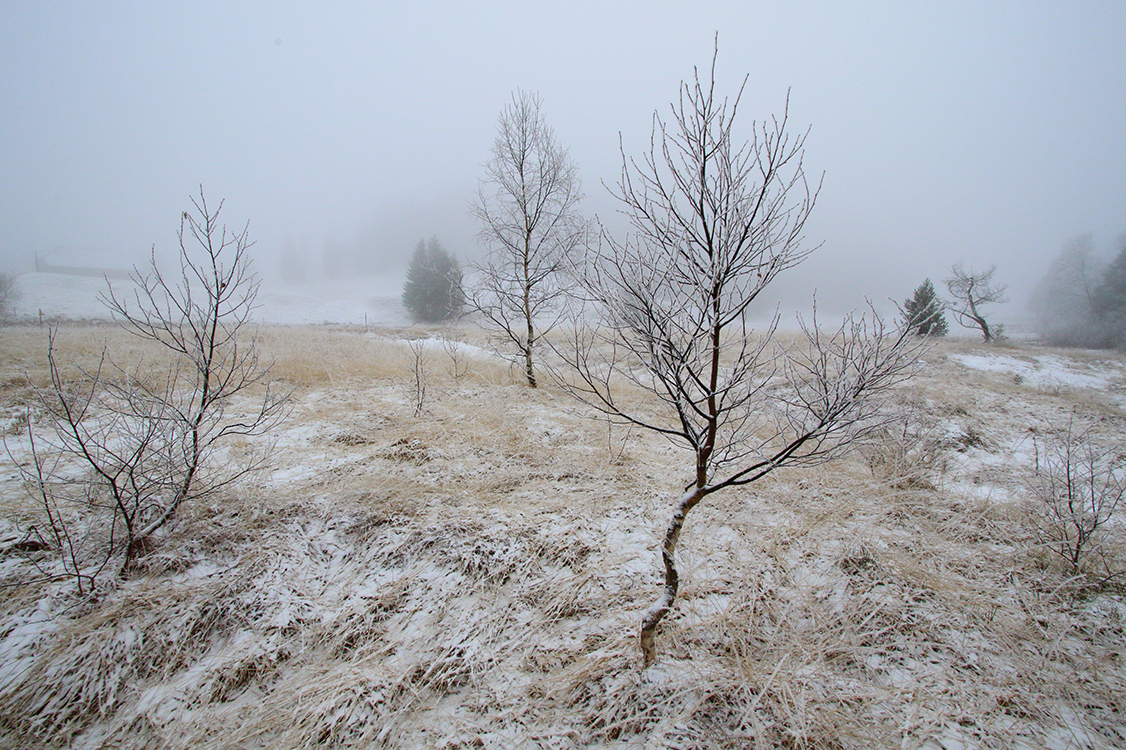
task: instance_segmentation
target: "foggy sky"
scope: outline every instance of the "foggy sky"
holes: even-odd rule
[[[172,249],[179,216],[201,185],[232,225],[249,221],[259,270],[269,278],[285,269],[309,279],[334,268],[324,259],[354,256],[375,271],[403,265],[417,239],[433,235],[464,259],[478,253],[467,209],[495,134],[497,116],[517,87],[541,93],[547,119],[580,166],[588,211],[610,221],[616,208],[604,187],[620,174],[619,134],[627,154],[638,155],[648,146],[652,112],[667,110],[681,80],[709,62],[718,30],[720,91],[733,95],[744,74],[751,77],[740,109],[746,135],[753,120],[781,113],[789,90],[793,128],[811,127],[804,164],[825,183],[806,236],[823,247],[779,285],[787,293],[857,305],[866,297],[904,299],[925,275],[940,281],[950,264],[996,265],[1015,298],[1025,295],[1068,239],[1089,232],[1108,254],[1126,226],[1126,4],[1119,2],[697,2],[438,2],[197,2],[0,2],[0,263],[15,271],[30,270],[33,256],[60,246],[136,262],[152,247]]]

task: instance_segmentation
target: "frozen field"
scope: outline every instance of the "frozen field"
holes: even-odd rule
[[[308,284],[287,284],[276,281],[262,282],[254,319],[264,324],[284,325],[329,324],[400,326],[409,324],[410,320],[400,302],[403,280],[398,274],[350,279],[323,280]],[[16,278],[19,292],[13,311],[15,318],[37,319],[40,313],[46,318],[64,318],[82,320],[106,318],[106,312],[98,298],[107,286],[102,278],[43,273],[25,273]],[[128,294],[133,285],[129,280],[112,279],[114,290]]]
[[[409,329],[381,316],[382,327],[265,326],[260,341],[277,377],[296,388],[270,468],[214,500],[190,507],[128,578],[94,604],[66,595],[67,582],[49,578],[50,559],[22,554],[13,545],[36,519],[12,461],[27,461],[27,380],[43,381],[46,331],[30,325],[0,329],[0,402],[9,452],[0,463],[0,747],[253,748],[343,747],[448,748],[1112,748],[1126,746],[1126,615],[1122,527],[1111,527],[1105,573],[1079,577],[1042,543],[1028,486],[1040,447],[1075,419],[1094,424],[1099,445],[1123,446],[1126,367],[1118,355],[948,340],[928,352],[922,372],[899,390],[900,426],[850,457],[809,471],[780,473],[749,488],[710,497],[690,515],[681,543],[682,596],[663,626],[658,664],[642,672],[636,642],[637,621],[658,592],[658,542],[671,506],[687,479],[689,455],[665,441],[608,425],[551,387],[532,390],[488,351],[480,333],[464,328],[456,345],[441,344],[448,331]],[[263,290],[263,321],[302,324],[381,308],[357,292],[346,307],[305,309],[300,293]],[[59,330],[59,349],[78,360],[128,343],[113,327],[72,324]],[[423,354],[428,387],[419,413],[407,335],[433,339]]]

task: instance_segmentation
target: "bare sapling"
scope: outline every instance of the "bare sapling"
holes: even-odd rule
[[[81,594],[92,588],[99,575],[115,559],[121,559],[122,570],[144,545],[147,535],[142,535],[173,487],[178,436],[173,408],[176,385],[176,374],[153,370],[124,371],[112,363],[104,349],[95,368],[78,369],[78,378],[65,378],[57,358],[55,328],[50,330],[47,356],[51,386],[37,390],[37,405],[52,427],[37,438],[34,428],[29,429],[32,469],[24,471],[43,514],[41,527],[48,534],[47,545],[58,553],[67,575],[74,580]],[[75,472],[82,472],[83,479],[73,480]],[[34,424],[34,415],[29,411],[28,424]]]
[[[464,337],[453,327],[444,332],[441,339],[443,348],[448,358],[448,373],[453,378],[455,385],[459,385],[464,377],[469,373],[469,358],[465,349]]]
[[[423,339],[411,339],[407,341],[409,352],[408,362],[410,369],[410,376],[411,398],[414,416],[419,417],[424,412],[426,400],[428,359],[427,348],[427,342]]]
[[[1100,535],[1113,516],[1126,493],[1126,459],[1120,450],[1097,447],[1092,439],[1093,424],[1079,430],[1072,419],[1060,438],[1036,441],[1036,461],[1032,489],[1037,508],[1034,520],[1043,541],[1078,573],[1089,558],[1101,554]]]
[[[217,220],[223,203],[211,211],[201,191],[194,213],[183,213],[179,235],[179,273],[172,277],[157,266],[154,252],[149,269],[132,273],[135,290],[128,297],[109,287],[102,299],[119,325],[134,336],[158,344],[173,356],[168,366],[118,365],[104,349],[96,368],[78,368],[77,378],[65,377],[59,362],[54,330],[49,337],[48,356],[51,385],[38,391],[38,403],[50,427],[33,443],[34,467],[29,476],[57,549],[63,552],[80,588],[116,559],[119,576],[185,504],[220,492],[266,462],[268,445],[234,460],[217,458],[217,453],[230,438],[264,435],[282,418],[289,394],[278,392],[269,381],[269,367],[261,365],[249,319],[259,282],[249,270],[247,230],[232,234]],[[80,537],[89,542],[90,555],[78,555],[76,542]],[[231,408],[237,396],[240,404],[237,413]]]
[[[809,253],[802,232],[819,190],[808,182],[801,162],[806,134],[791,135],[787,115],[753,126],[750,142],[738,143],[732,130],[743,88],[732,102],[716,97],[713,59],[710,79],[683,84],[668,121],[655,114],[651,149],[640,161],[623,157],[623,172],[615,193],[632,225],[633,235],[621,240],[603,232],[601,242],[575,271],[600,323],[577,326],[575,334],[559,352],[570,368],[559,372],[563,387],[616,422],[659,433],[691,453],[687,482],[666,526],[660,552],[664,583],[659,597],[641,618],[640,645],[645,667],[655,660],[658,625],[675,604],[679,583],[675,554],[687,515],[706,497],[755,482],[781,467],[811,467],[834,458],[881,425],[882,395],[912,371],[921,344],[906,328],[891,330],[874,314],[848,317],[828,335],[818,328],[816,317],[801,326],[803,344],[787,350],[774,341],[778,318],[756,332],[751,324],[752,304],[778,274],[800,263]]]

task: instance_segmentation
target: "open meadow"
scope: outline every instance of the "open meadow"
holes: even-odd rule
[[[1035,466],[1071,423],[1092,426],[1090,441],[1117,452],[1126,449],[1126,359],[1117,354],[944,339],[926,353],[919,373],[895,391],[895,426],[843,459],[803,471],[780,471],[753,485],[709,497],[692,513],[680,542],[681,596],[663,623],[658,662],[643,671],[636,641],[640,617],[660,591],[659,545],[670,508],[690,478],[691,454],[661,438],[609,423],[549,384],[530,390],[475,329],[264,327],[258,341],[274,378],[293,390],[289,412],[269,437],[231,441],[221,459],[237,463],[248,442],[276,441],[270,466],[185,509],[117,584],[81,598],[47,551],[22,543],[41,518],[18,467],[29,463],[28,419],[36,423],[32,386],[46,384],[47,329],[26,325],[0,328],[0,421],[8,451],[0,457],[0,747],[243,748],[359,747],[454,748],[1113,748],[1126,746],[1126,537],[1120,517],[1102,528],[1080,570],[1054,550],[1043,506],[1032,491]],[[64,367],[95,363],[105,344],[119,361],[160,360],[112,325],[62,325],[55,344]]]

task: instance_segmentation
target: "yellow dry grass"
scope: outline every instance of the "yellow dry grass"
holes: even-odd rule
[[[63,585],[36,580],[15,556],[5,556],[1,637],[16,672],[0,674],[0,745],[149,747],[558,747],[794,748],[1119,747],[1126,743],[1125,611],[1118,582],[1079,577],[1039,548],[1023,510],[1027,425],[1084,410],[1111,420],[1106,439],[1122,439],[1121,410],[1113,394],[1074,388],[1054,392],[960,365],[957,354],[1031,356],[1045,351],[943,342],[927,355],[927,367],[899,395],[917,427],[847,459],[804,472],[783,472],[749,488],[711,497],[690,515],[681,541],[682,595],[663,629],[657,666],[640,672],[635,638],[638,619],[658,590],[657,543],[672,503],[690,473],[686,454],[661,439],[608,425],[551,387],[531,390],[502,362],[474,353],[466,373],[454,378],[441,347],[427,349],[428,397],[416,415],[410,349],[397,339],[412,332],[281,328],[262,330],[259,343],[278,377],[297,386],[293,411],[281,429],[274,468],[228,496],[195,505],[143,563],[141,571],[93,605],[62,597]],[[0,330],[6,404],[19,396],[12,373],[32,372],[46,337],[29,328]],[[94,332],[66,334],[66,350],[95,355]],[[1075,365],[1119,372],[1121,357],[1082,355]]]

